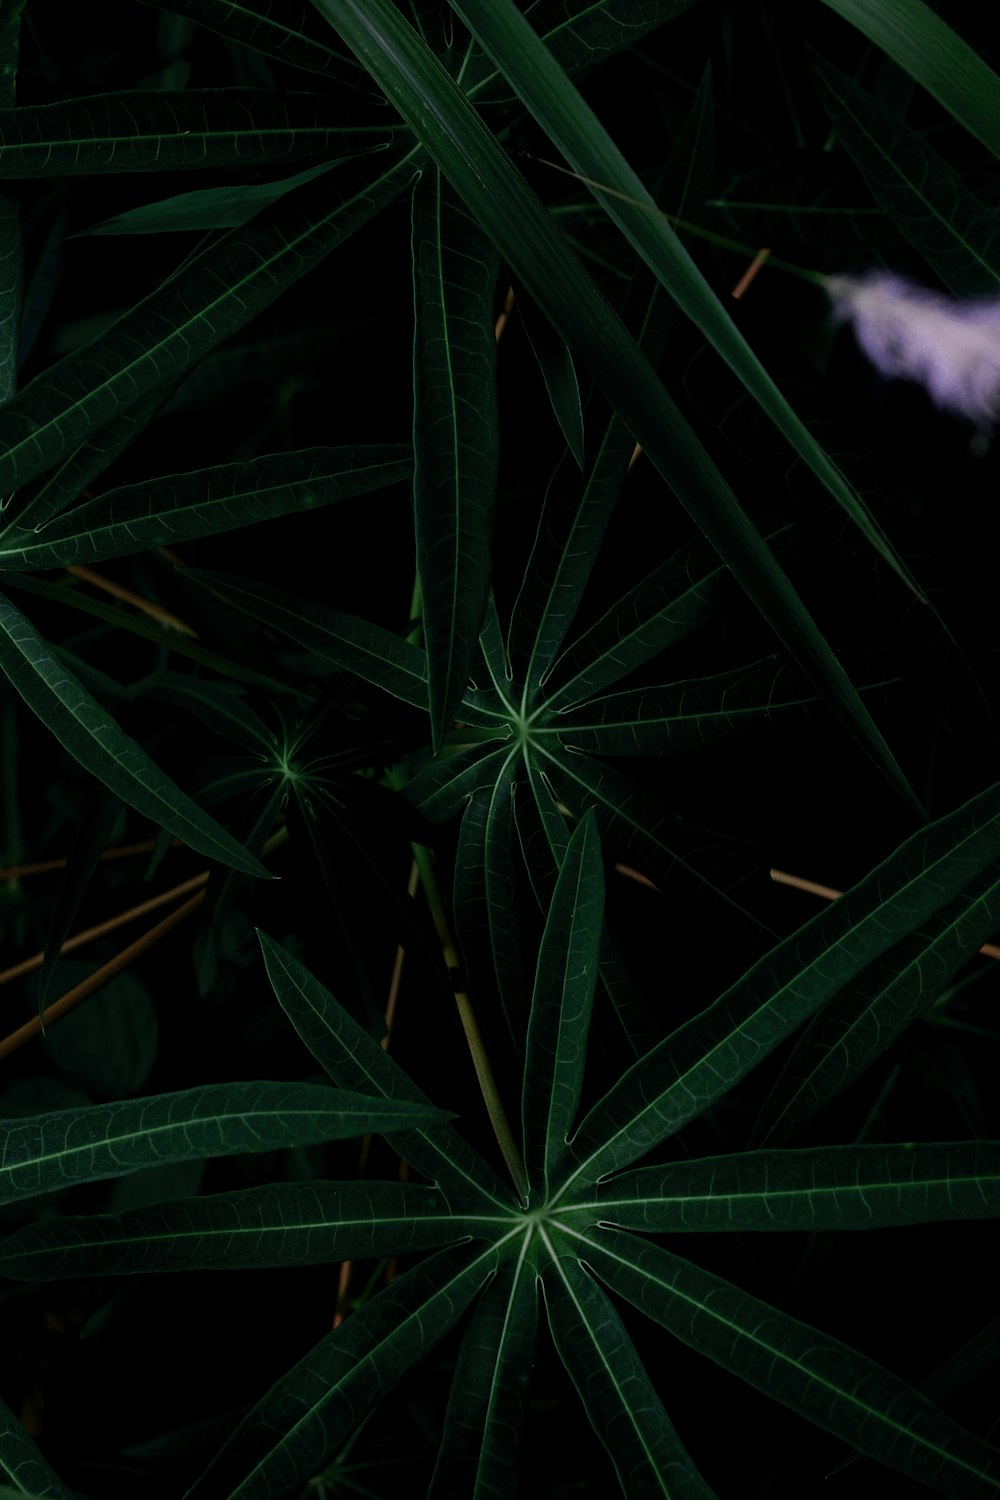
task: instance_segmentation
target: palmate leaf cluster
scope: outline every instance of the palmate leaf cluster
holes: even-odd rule
[[[62,947],[98,895],[142,900],[176,858],[207,884],[190,943],[127,1002],[49,1024],[45,1056],[0,1096],[0,1275],[15,1314],[48,1295],[99,1300],[80,1348],[117,1336],[129,1298],[246,1279],[258,1344],[293,1330],[239,1389],[237,1343],[205,1321],[190,1362],[234,1381],[203,1430],[195,1396],[139,1442],[45,1436],[14,1377],[0,1406],[0,1480],[25,1495],[156,1493],[260,1500],[323,1493],[513,1496],[564,1492],[545,1413],[577,1434],[576,1484],[633,1497],[805,1493],[841,1460],[875,1460],[882,1493],[1000,1494],[1000,1453],[973,1402],[948,1401],[996,1357],[988,1313],[953,1367],[845,1329],[809,1290],[841,1239],[948,1250],[956,1223],[1000,1217],[1000,1145],[977,1073],[995,1039],[965,965],[1000,928],[1000,809],[985,549],[920,507],[928,473],[896,479],[864,457],[857,398],[830,417],[829,332],[798,290],[764,336],[723,294],[737,261],[673,230],[657,204],[712,235],[793,246],[827,273],[867,264],[876,247],[960,296],[993,290],[1000,81],[948,18],[916,0],[829,0],[805,20],[763,4],[739,19],[708,0],[313,0],[128,0],[107,24],[144,39],[141,67],[97,48],[53,87],[52,0],[0,5],[0,635],[5,949],[42,956],[9,1029],[31,1027],[75,977]],[[832,865],[849,891],[811,917],[773,902],[763,858],[785,848]],[[638,173],[627,108],[640,76],[673,113],[673,146]],[[703,66],[716,52],[773,67],[782,111],[764,110]],[[768,1470],[742,1483],[743,1402],[777,1425]],[[804,1243],[794,1294],[759,1272],[758,1245]],[[439,1398],[402,1481],[377,1456],[404,1457],[420,1380]],[[405,953],[401,1061],[381,1016],[396,945]],[[836,170],[800,151],[769,160],[761,144],[787,131],[837,143]],[[334,1267],[346,1261],[372,1273],[329,1332]],[[101,858],[123,831],[154,840],[117,881]],[[328,1299],[304,1319],[269,1288],[291,1276]],[[75,265],[120,267],[122,288],[82,295]],[[56,888],[34,898],[31,859],[69,853]],[[389,1144],[367,1170],[342,1143],[374,1132]],[[115,1074],[126,1003],[143,1042]],[[691,1357],[701,1360],[710,1420],[695,1421]],[[980,476],[958,436],[948,485]],[[560,160],[577,178],[544,177],[528,156]],[[380,346],[368,368],[355,340],[370,323]],[[411,845],[428,903],[406,889]],[[982,1058],[941,1038],[983,1038]],[[515,377],[502,355],[524,329]],[[824,1456],[792,1456],[804,1432]],[[622,894],[636,874],[639,918]]]

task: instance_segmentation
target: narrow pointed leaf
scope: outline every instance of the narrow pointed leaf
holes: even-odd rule
[[[600,400],[593,397],[588,405],[588,421],[595,426],[594,408],[602,408],[603,421],[591,464],[582,478],[568,451],[560,461],[547,488],[533,547],[511,619],[509,638],[510,658],[530,695],[547,677],[580,606],[614,508],[624,484],[636,443],[626,424]],[[622,308],[623,320],[654,369],[661,356],[673,314],[665,294],[643,266],[634,275]],[[584,26],[593,12],[575,19]],[[624,15],[619,15],[619,24],[628,24]],[[712,566],[717,565],[717,555],[712,553]]]
[[[171,171],[180,169],[259,165],[331,157],[345,147],[356,152],[367,144],[364,131],[344,131],[329,95],[256,89],[125,91],[24,108],[0,110],[0,179],[60,177],[76,174]]]
[[[682,753],[737,740],[740,745],[806,726],[819,701],[800,671],[773,655],[757,663],[718,674],[661,687],[640,688],[594,699],[560,715],[553,723],[562,744],[596,754],[622,756]]]
[[[579,470],[584,469],[584,424],[579,385],[571,351],[526,294],[522,293],[516,301],[521,320],[542,376],[552,409],[570,452]]]
[[[16,519],[0,538],[0,569],[32,570],[74,566],[179,543],[354,498],[409,479],[413,458],[407,445],[375,445],[368,447],[316,448],[269,454],[244,463],[226,464],[114,489],[67,512],[43,526],[22,527]]]
[[[317,4],[378,81],[555,326],[576,353],[715,548],[839,718],[914,810],[923,815],[919,803],[839,662],[743,510],[620,321],[566,245],[544,209],[455,82],[388,0],[315,0]],[[503,28],[516,24],[522,60],[530,56],[539,73],[523,83],[534,103],[541,77],[551,78],[551,64],[540,42],[512,5],[476,2],[476,34],[489,28],[493,9]],[[556,67],[552,87],[556,96],[571,87]],[[692,283],[685,270],[685,286],[704,296],[700,272]],[[809,452],[831,483],[833,466]],[[733,326],[712,298],[715,316],[727,330]],[[453,6],[468,22],[472,6]],[[751,383],[759,386],[755,360]],[[654,233],[669,233],[664,222]]]
[[[775,1144],[800,1130],[815,1114],[865,1072],[915,1020],[924,1015],[959,970],[1000,927],[1000,885],[994,869],[988,869],[968,884],[961,894],[880,958],[846,991],[827,1006],[805,1028],[762,1107],[751,1136],[755,1145]]]
[[[584,701],[716,618],[731,586],[728,570],[719,566],[717,556],[702,542],[686,547],[651,572],[602,615],[554,664],[545,702],[550,710],[562,710]]]
[[[154,384],[146,394],[66,454],[60,463],[20,491],[12,521],[0,527],[0,550],[11,528],[17,528],[20,533],[39,530],[52,518],[73,505],[90,486],[153,422],[166,398],[170,384]]]
[[[928,143],[925,137],[826,61],[815,57],[812,64],[821,84],[821,93],[840,142],[856,162],[874,198],[905,237],[931,265],[955,297],[992,294],[1000,277],[1000,257],[996,245],[997,214],[977,199],[960,176]]]
[[[956,120],[1000,160],[1000,78],[978,54],[923,0],[882,0],[874,7],[865,0],[824,0],[827,5],[878,46],[941,103]]]
[[[324,161],[302,172],[267,183],[247,183],[197,190],[149,202],[99,222],[80,232],[79,237],[202,231],[231,228],[244,224],[296,188],[341,165],[346,157]]]
[[[28,706],[74,759],[124,802],[206,856],[245,873],[269,879],[271,873],[165,775],[139,745],[127,735],[74,676],[21,612],[0,594],[0,665]]]
[[[279,12],[273,13],[267,0],[184,0],[138,0],[143,5],[189,18],[207,29],[289,66],[324,75],[353,91],[368,83],[355,60],[330,47],[328,37],[323,37],[312,7],[297,0],[286,0]]]
[[[295,1365],[248,1414],[216,1459],[189,1490],[184,1500],[256,1500],[264,1495],[298,1494],[335,1454],[364,1417],[451,1328],[494,1268],[495,1250],[467,1247],[438,1253],[392,1282]]]
[[[513,859],[512,777],[505,765],[491,784],[478,788],[468,797],[459,832],[452,900],[463,957],[463,967],[482,1011],[484,999],[499,1006],[515,1056],[523,1061],[529,1006]]]
[[[626,859],[655,883],[676,879],[697,890],[708,893],[759,937],[770,932],[739,899],[739,885],[749,874],[746,860],[720,841],[715,849],[705,831],[689,825],[645,790],[614,769],[573,748],[539,741],[536,748],[554,797],[578,816],[592,806],[604,840],[622,859]]]
[[[538,1300],[535,1269],[522,1251],[515,1260],[505,1261],[477,1303],[460,1349],[445,1420],[444,1433],[427,1500],[494,1500],[497,1496],[516,1493],[520,1440],[525,1418],[537,1342]]]
[[[0,1486],[28,1500],[72,1500],[72,1494],[43,1457],[21,1423],[5,1403],[0,1402]]]
[[[159,1164],[256,1151],[268,1151],[432,1123],[441,1118],[441,1111],[412,1101],[379,1099],[319,1085],[280,1083],[226,1083],[138,1100],[121,1101],[0,1123],[3,1154],[0,1160],[0,1204],[60,1190],[74,1183],[114,1177]]]
[[[214,347],[257,315],[398,195],[415,173],[416,158],[388,152],[379,172],[367,160],[297,189],[249,224],[233,230],[207,248],[90,343],[42,372],[0,411],[0,494],[15,490],[59,461],[65,454],[152,389],[178,378]]]
[[[184,708],[201,722],[227,738],[235,741],[253,755],[276,756],[278,745],[277,736],[243,698],[242,691],[236,684],[214,681],[191,674],[163,669],[136,683],[131,690],[133,698],[146,698]]]
[[[590,1421],[613,1461],[624,1494],[631,1500],[712,1500],[713,1492],[701,1477],[677,1435],[620,1318],[606,1294],[574,1258],[553,1256],[544,1273],[545,1302],[553,1338]]]
[[[610,1230],[571,1236],[576,1250],[609,1287],[686,1343],[747,1382],[878,1461],[956,1500],[976,1500],[1000,1487],[1000,1452],[956,1423],[898,1377],[836,1339],[775,1310],[722,1279],[646,1241]]]
[[[412,232],[415,315],[414,342],[414,521],[428,665],[432,744],[438,749],[450,727],[467,684],[490,585],[492,539],[499,455],[493,298],[499,268],[494,248],[436,166],[423,173],[414,190]]]
[[[622,488],[634,442],[620,418],[608,422],[594,460],[582,478],[568,450],[554,472],[547,488],[533,548],[511,619],[510,652],[520,669],[529,694],[545,679],[578,610],[588,578],[597,559],[610,516]]]
[[[540,947],[530,1016],[522,1102],[525,1161],[530,1185],[546,1199],[554,1187],[579,1106],[591,1012],[597,979],[604,906],[604,876],[599,835],[592,813],[582,818],[571,838],[558,875]]]
[[[355,1088],[369,1095],[427,1104],[426,1096],[398,1065],[298,961],[262,932],[258,932],[268,975],[277,998],[311,1053],[339,1087]],[[448,1190],[459,1189],[475,1202],[509,1203],[510,1195],[478,1154],[471,1149],[451,1125],[392,1135],[401,1155]]]
[[[799,419],[730,318],[642,182],[600,124],[593,111],[549,53],[529,22],[510,0],[453,0],[454,8],[507,77],[521,100],[576,172],[582,175],[596,198],[682,310],[695,323],[790,444],[901,578],[918,593],[911,576],[861,499],[819,443]]]
[[[285,1182],[145,1207],[122,1213],[48,1220],[22,1229],[0,1241],[0,1275],[23,1281],[43,1281],[77,1277],[217,1269],[222,1271],[328,1263],[344,1258],[400,1254],[436,1247],[494,1229],[495,1225],[456,1215],[442,1194],[430,1187],[400,1182]]]
[[[934,1221],[1000,1218],[1000,1142],[814,1147],[797,1150],[768,1150],[676,1162],[619,1174],[567,1210],[567,1217],[586,1214],[603,1223],[644,1233],[863,1230]]]
[[[283,632],[304,648],[419,708],[427,708],[427,680],[426,653],[403,638],[358,617],[257,582],[230,575],[190,568],[184,574],[219,591],[226,599],[259,621]]]
[[[444,821],[461,809],[469,798],[505,779],[516,758],[516,753],[507,743],[495,748],[492,741],[471,745],[435,761],[409,783],[405,790],[406,798],[431,822]]]
[[[710,1007],[667,1038],[631,1068],[586,1117],[571,1144],[579,1163],[572,1175],[584,1185],[629,1164],[711,1106],[805,1020],[833,998],[872,963],[942,909],[1000,857],[1000,786],[993,786],[951,814],[911,837],[860,883],[766,955]]]
[[[547,49],[570,75],[591,72],[604,60],[638,44],[648,34],[682,15],[698,0],[594,0],[572,13],[567,13],[562,0],[532,0],[527,7],[533,27],[543,39]],[[491,105],[503,103],[520,109],[521,105],[506,78],[494,67],[491,59],[484,55],[476,59],[482,77],[469,88],[470,96]]]

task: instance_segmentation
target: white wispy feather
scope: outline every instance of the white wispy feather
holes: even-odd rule
[[[873,364],[885,375],[922,383],[938,406],[973,419],[982,432],[990,432],[1000,416],[1000,299],[990,298],[958,301],[942,293],[923,288],[887,271],[874,270],[860,276],[834,276],[825,279],[824,285],[832,301],[837,319],[852,323],[858,343]]]

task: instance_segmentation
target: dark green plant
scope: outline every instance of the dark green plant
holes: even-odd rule
[[[191,1383],[217,1369],[213,1411],[159,1387],[157,1418],[94,1442],[57,1418],[38,1444],[0,1404],[0,1478],[24,1495],[184,1494],[206,1500],[346,1493],[513,1496],[620,1487],[625,1496],[803,1495],[852,1456],[878,1460],[880,1493],[998,1494],[1000,1457],[974,1387],[998,1343],[974,1255],[1000,1212],[1000,1165],[986,971],[965,965],[1000,927],[1000,784],[995,783],[995,627],[988,552],[957,505],[996,488],[988,427],[946,426],[911,390],[879,392],[832,342],[816,287],[767,281],[760,321],[723,296],[740,271],[732,240],[779,246],[819,281],[885,260],[965,298],[994,288],[1000,82],[949,13],[912,0],[739,9],[685,0],[332,0],[124,2],[82,39],[53,30],[54,0],[0,5],[0,373],[0,607],[5,979],[29,978],[0,1053],[29,1060],[0,1096],[0,1269],[12,1330],[2,1392],[32,1424],[26,1368],[50,1369],[30,1336],[43,1294],[83,1324],[80,1360],[127,1345],[158,1361],[138,1333],[176,1281],[198,1306],[208,1281],[250,1287],[256,1365],[206,1319],[187,1353]],[[803,860],[849,892],[815,916],[776,898],[766,867]],[[110,935],[154,891],[177,906],[122,952]],[[632,112],[647,95],[673,117],[670,150],[651,146]],[[403,1020],[385,1051],[384,996],[404,952]],[[368,1166],[336,1143],[376,1131],[392,1149]],[[328,1324],[336,1262],[356,1264],[331,1334]],[[514,288],[513,365],[494,324]],[[88,998],[134,962],[131,990]],[[100,918],[93,960],[70,957]]]

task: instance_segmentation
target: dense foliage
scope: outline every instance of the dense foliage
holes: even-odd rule
[[[799,1497],[865,1483],[883,1496],[1000,1494],[990,1376],[1000,1344],[992,1303],[1000,1196],[996,1004],[1000,882],[995,563],[983,535],[998,485],[992,426],[1000,410],[1000,78],[963,8],[908,0],[725,3],[712,0],[117,0],[96,9],[0,0],[0,929],[2,940],[0,1491],[16,1495],[268,1500],[321,1495]]]

